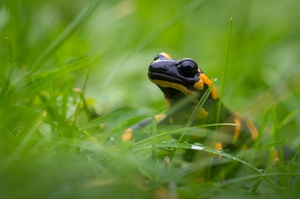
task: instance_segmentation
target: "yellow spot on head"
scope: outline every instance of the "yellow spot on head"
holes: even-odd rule
[[[132,140],[133,135],[132,131],[133,130],[129,128],[125,130],[121,137],[124,142],[128,142],[128,141]]]
[[[168,59],[172,59],[172,57],[168,54],[164,52],[159,53],[164,56],[164,57]]]

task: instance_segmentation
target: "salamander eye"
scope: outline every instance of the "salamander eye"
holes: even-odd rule
[[[183,63],[182,61],[178,66],[178,70],[180,74],[186,77],[194,77],[198,72],[198,67],[197,63],[194,60],[188,59],[184,60],[183,59]]]

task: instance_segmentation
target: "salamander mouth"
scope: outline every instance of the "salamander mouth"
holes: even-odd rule
[[[173,100],[171,101],[176,101],[184,97],[185,95],[181,92],[175,89],[168,87],[159,87],[164,94],[166,98],[171,99]]]
[[[152,80],[159,80],[168,82],[177,83],[183,85],[185,85],[185,82],[182,80],[176,77],[172,76],[168,74],[159,73],[157,72],[153,72],[149,71],[148,74],[149,79]]]

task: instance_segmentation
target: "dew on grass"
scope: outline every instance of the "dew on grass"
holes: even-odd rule
[[[195,145],[191,145],[191,149],[196,150],[204,150],[204,147],[203,146]]]
[[[222,153],[223,151],[223,149],[221,148],[219,148],[217,149],[218,153]]]
[[[265,170],[263,169],[259,169],[259,172],[264,175],[265,174]]]
[[[110,141],[115,141],[115,137],[113,136],[111,136],[109,137]]]
[[[218,81],[219,80],[215,77],[213,77],[210,79],[214,82]]]

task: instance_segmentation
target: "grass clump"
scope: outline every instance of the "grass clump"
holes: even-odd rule
[[[284,4],[280,1],[272,2],[273,11],[264,3],[253,3],[246,1],[238,4],[234,1],[225,2],[195,1],[185,4],[179,1],[171,5],[160,1],[150,3],[127,0],[109,2],[95,1],[86,2],[78,1],[19,1],[2,1],[0,9],[0,182],[1,197],[6,198],[214,198],[222,197],[239,198],[273,197],[278,198],[293,197],[299,195],[299,135],[300,122],[298,113],[299,85],[299,71],[296,64],[300,61],[297,53],[299,40],[295,36],[297,31],[294,18],[299,12],[293,10],[300,3],[292,2]],[[260,126],[258,142],[249,150],[234,155],[208,147],[204,143],[180,142],[171,138],[173,133],[193,134],[198,127],[160,129],[153,123],[140,132],[143,138],[127,143],[121,142],[120,137],[126,128],[143,119],[165,111],[161,93],[146,79],[146,70],[154,55],[162,51],[169,51],[176,58],[191,57],[198,61],[200,67],[210,76],[221,76],[225,83],[216,87],[223,87],[222,98],[224,103],[256,121]],[[223,156],[224,163],[233,163],[238,166],[232,178],[222,178],[219,174],[205,182],[201,177],[209,175],[200,168],[210,168],[214,155]],[[226,50],[226,25],[231,16],[237,20],[232,29],[226,73],[218,74],[223,62],[223,55]],[[182,155],[187,151],[196,151],[204,157],[194,162],[182,162]],[[283,6],[292,10],[278,19],[277,12]],[[222,169],[232,173],[232,164],[227,164]],[[262,9],[271,15],[262,15]],[[204,129],[200,133],[211,133]]]

